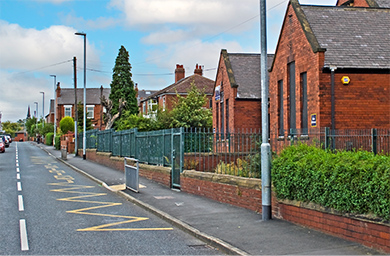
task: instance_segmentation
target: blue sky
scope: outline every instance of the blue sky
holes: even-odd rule
[[[112,70],[121,44],[129,51],[133,77],[133,81],[138,84],[138,88],[156,90],[164,88],[174,82],[174,71],[176,64],[184,65],[187,76],[192,74],[196,64],[204,66],[204,76],[214,80],[221,48],[231,52],[243,52],[256,53],[260,52],[259,9],[259,0],[87,0],[0,0],[0,110],[3,122],[8,120],[13,122],[26,117],[28,105],[34,113],[38,101],[38,115],[42,116],[43,96],[41,92],[45,92],[45,115],[49,110],[49,100],[54,98],[54,79],[50,75],[55,75],[63,88],[73,88],[73,75],[72,58],[76,55],[78,68],[78,87],[83,88],[83,38],[73,34],[77,32],[85,32],[87,36],[87,88],[109,87],[112,77]],[[274,52],[287,5],[289,0],[267,0],[268,52]],[[301,4],[335,5],[336,0],[300,0]]]

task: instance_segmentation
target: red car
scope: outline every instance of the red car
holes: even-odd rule
[[[1,139],[0,141],[0,153],[4,153],[5,151],[5,145]]]

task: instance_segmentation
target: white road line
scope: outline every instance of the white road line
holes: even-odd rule
[[[17,168],[19,165],[17,162],[16,164]]]
[[[20,179],[20,173],[17,173],[16,177],[19,181]]]
[[[16,170],[19,174],[20,170],[19,167],[18,169],[17,167]]]
[[[25,219],[20,219],[20,232],[21,250],[24,251],[29,250],[28,240],[27,235],[26,223]]]
[[[21,182],[17,182],[17,189],[18,191],[22,191],[22,189]]]
[[[18,203],[19,211],[24,211],[23,196],[22,195],[18,195]]]

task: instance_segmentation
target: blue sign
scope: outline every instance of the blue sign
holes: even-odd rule
[[[316,127],[317,125],[317,114],[312,114],[311,117],[311,127]]]

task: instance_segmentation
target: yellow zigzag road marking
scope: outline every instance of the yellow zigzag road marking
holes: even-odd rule
[[[82,199],[93,197],[103,196],[107,193],[82,192],[77,190],[87,188],[93,188],[93,186],[74,185],[67,183],[50,183],[47,185],[56,186],[67,186],[64,188],[54,189],[49,191],[64,193],[80,194],[82,195],[76,196],[57,199],[59,201],[75,202],[97,204],[99,205],[95,206],[73,210],[67,211],[67,213],[80,214],[98,216],[102,216],[116,218],[128,219],[128,220],[111,223],[82,229],[77,229],[77,231],[140,231],[173,230],[173,228],[108,228],[111,227],[121,225],[123,224],[141,221],[147,220],[150,218],[143,217],[139,217],[120,215],[107,214],[90,212],[89,211],[102,208],[117,206],[122,205],[121,203],[83,200]]]

